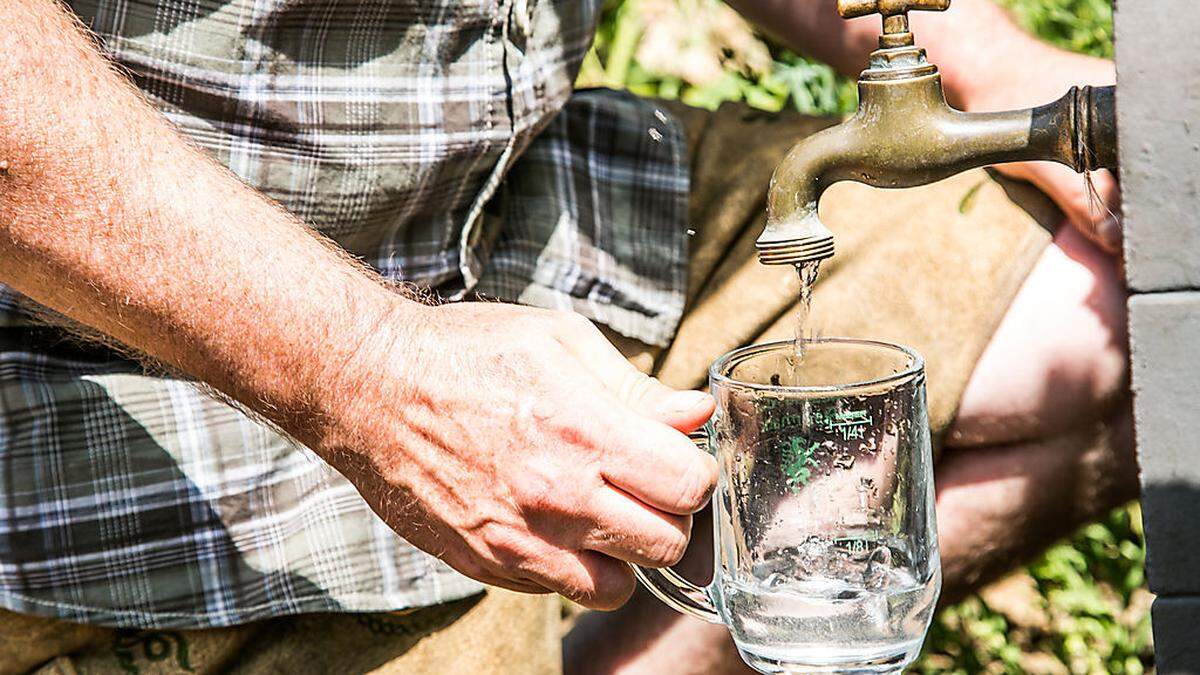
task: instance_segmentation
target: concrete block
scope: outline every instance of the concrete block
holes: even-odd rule
[[[1179,675],[1200,673],[1200,596],[1160,597],[1155,600],[1152,609],[1152,617],[1156,656],[1156,670],[1159,675]]]
[[[1131,339],[1133,351],[1133,386],[1149,560],[1149,578],[1152,591],[1167,595],[1200,594],[1200,359],[1196,353],[1200,342],[1200,291],[1136,296],[1130,300]]]
[[[1117,4],[1116,41],[1118,72],[1118,112],[1126,233],[1126,255],[1130,287],[1139,293],[1200,287],[1200,58],[1195,51],[1196,9],[1195,0],[1124,0]]]

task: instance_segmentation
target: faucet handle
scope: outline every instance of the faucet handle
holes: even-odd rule
[[[909,11],[917,10],[934,11],[944,11],[949,8],[951,0],[838,0],[837,5],[838,11],[842,18],[848,19],[855,18],[877,13],[882,15],[886,18],[905,14]]]
[[[908,12],[913,10],[944,11],[949,8],[951,0],[838,0],[837,7],[840,15],[845,19],[855,18],[877,13],[883,16],[883,34],[880,39],[881,48],[901,48],[914,46],[914,40],[909,28]]]

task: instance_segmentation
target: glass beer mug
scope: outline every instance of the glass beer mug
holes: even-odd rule
[[[759,672],[895,672],[912,662],[920,651],[942,585],[936,535],[930,434],[927,419],[923,362],[917,353],[899,346],[863,340],[829,339],[806,342],[802,363],[796,368],[791,341],[747,347],[723,356],[710,369],[710,388],[717,402],[716,413],[696,440],[716,456],[721,470],[713,501],[715,566],[713,582],[703,590],[669,570],[635,569],[640,581],[663,602],[684,613],[727,626],[744,660]]]

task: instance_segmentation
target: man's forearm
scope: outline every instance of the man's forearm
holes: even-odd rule
[[[1003,9],[991,0],[955,0],[947,12],[910,12],[910,18],[919,45],[927,50],[930,60],[939,65],[948,97],[957,105],[980,97],[977,87],[1003,88],[1020,82],[1006,82],[1005,78],[1024,78],[1026,68],[1038,68],[1043,58],[1059,51],[1023,32]],[[847,76],[854,76],[866,66],[867,55],[877,47],[882,22],[877,15],[846,21],[837,15],[836,0],[730,0],[732,4],[747,17],[769,31],[782,42],[830,64]],[[1105,72],[1102,67],[1096,67],[1097,78]]]
[[[188,144],[101,56],[72,18],[54,0],[16,0],[0,4],[0,220],[0,280],[41,303],[210,384],[301,436],[321,433],[313,424],[333,402],[317,400],[329,390],[319,382],[347,363],[387,315],[409,304],[297,221]]]

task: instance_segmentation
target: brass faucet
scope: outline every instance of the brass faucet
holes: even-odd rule
[[[838,0],[838,12],[846,19],[877,13],[883,15],[883,36],[858,82],[860,102],[856,114],[838,126],[824,130],[798,143],[778,166],[770,184],[767,225],[757,244],[761,263],[798,265],[834,255],[834,236],[817,217],[820,197],[831,184],[848,180],[884,188],[903,188],[928,184],[972,168],[1001,163],[1040,160],[1060,162],[1080,172],[1104,168],[1116,169],[1115,87],[1072,88],[1062,99],[1038,108],[996,113],[964,113],[948,106],[937,67],[926,60],[925,50],[916,46],[906,13],[911,10],[947,10],[951,0]]]

